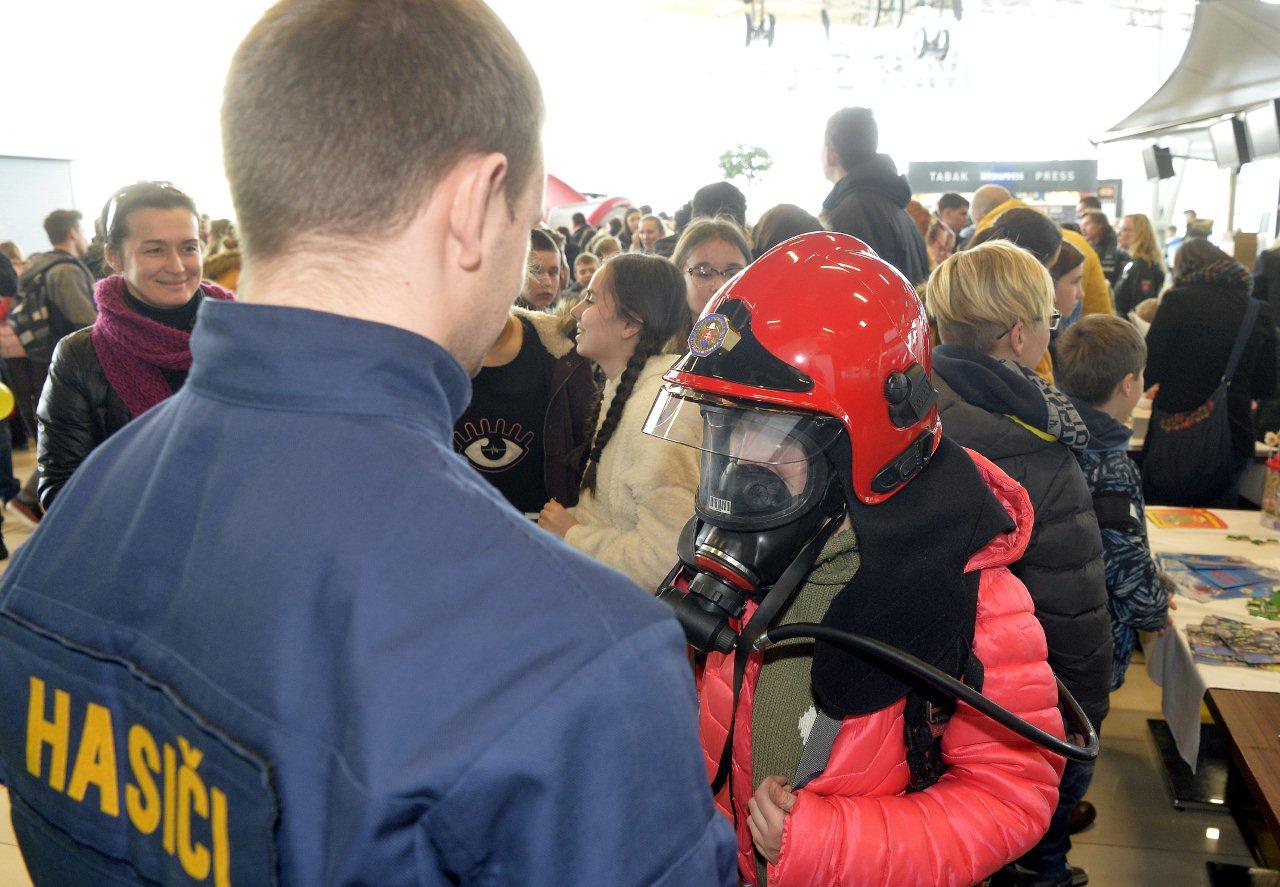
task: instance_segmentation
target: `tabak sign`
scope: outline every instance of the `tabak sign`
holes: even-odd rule
[[[1066,160],[1033,162],[911,162],[908,167],[907,177],[913,193],[970,192],[985,184],[997,184],[1004,185],[1015,191],[1096,191],[1098,181],[1096,160]]]

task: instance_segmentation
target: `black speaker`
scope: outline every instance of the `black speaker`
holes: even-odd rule
[[[1251,160],[1244,121],[1237,117],[1233,117],[1214,124],[1208,127],[1216,163],[1219,168],[1230,169],[1237,168]]]
[[[1143,157],[1147,178],[1152,181],[1171,178],[1175,175],[1170,150],[1158,145],[1154,145],[1143,150]]]
[[[1250,155],[1251,159],[1280,156],[1280,99],[1274,99],[1262,107],[1246,112],[1245,119]]]

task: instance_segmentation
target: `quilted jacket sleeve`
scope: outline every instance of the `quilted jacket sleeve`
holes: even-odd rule
[[[803,788],[787,818],[779,861],[768,873],[770,887],[828,884],[892,885],[972,885],[1031,848],[1045,831],[1056,802],[1063,759],[1027,741],[961,703],[942,737],[942,752],[949,769],[940,781],[922,792],[881,796],[840,797],[838,784],[822,783],[825,795]],[[1004,567],[984,570],[974,649],[986,667],[984,695],[1053,735],[1063,735],[1054,680],[1046,661],[1047,653],[1043,632],[1034,618],[1026,589]],[[901,702],[894,728],[901,734]]]
[[[47,509],[78,467],[105,438],[97,418],[93,396],[80,363],[79,348],[89,344],[83,341],[84,334],[74,334],[66,338],[55,347],[46,381],[37,408],[39,431],[37,442],[37,458],[39,469],[39,498],[43,507]]]

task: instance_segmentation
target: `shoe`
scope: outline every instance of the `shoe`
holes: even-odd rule
[[[8,503],[8,507],[15,511],[34,524],[39,524],[43,515],[43,509],[37,504],[25,502],[18,498],[14,498]]]
[[[990,881],[992,887],[1083,887],[1089,883],[1089,876],[1083,868],[1069,865],[1067,874],[1057,878],[1041,876],[1016,864],[1009,864],[993,875]]]
[[[1094,826],[1097,813],[1095,806],[1087,801],[1080,801],[1070,811],[1068,817],[1068,831],[1070,835],[1074,835],[1086,831]]]

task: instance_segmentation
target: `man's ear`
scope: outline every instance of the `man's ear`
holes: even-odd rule
[[[500,153],[470,156],[459,162],[447,175],[444,184],[452,195],[449,216],[449,231],[457,246],[456,256],[459,266],[467,271],[477,271],[482,261],[484,237],[493,211],[509,212],[503,191],[508,169],[507,158]]]

